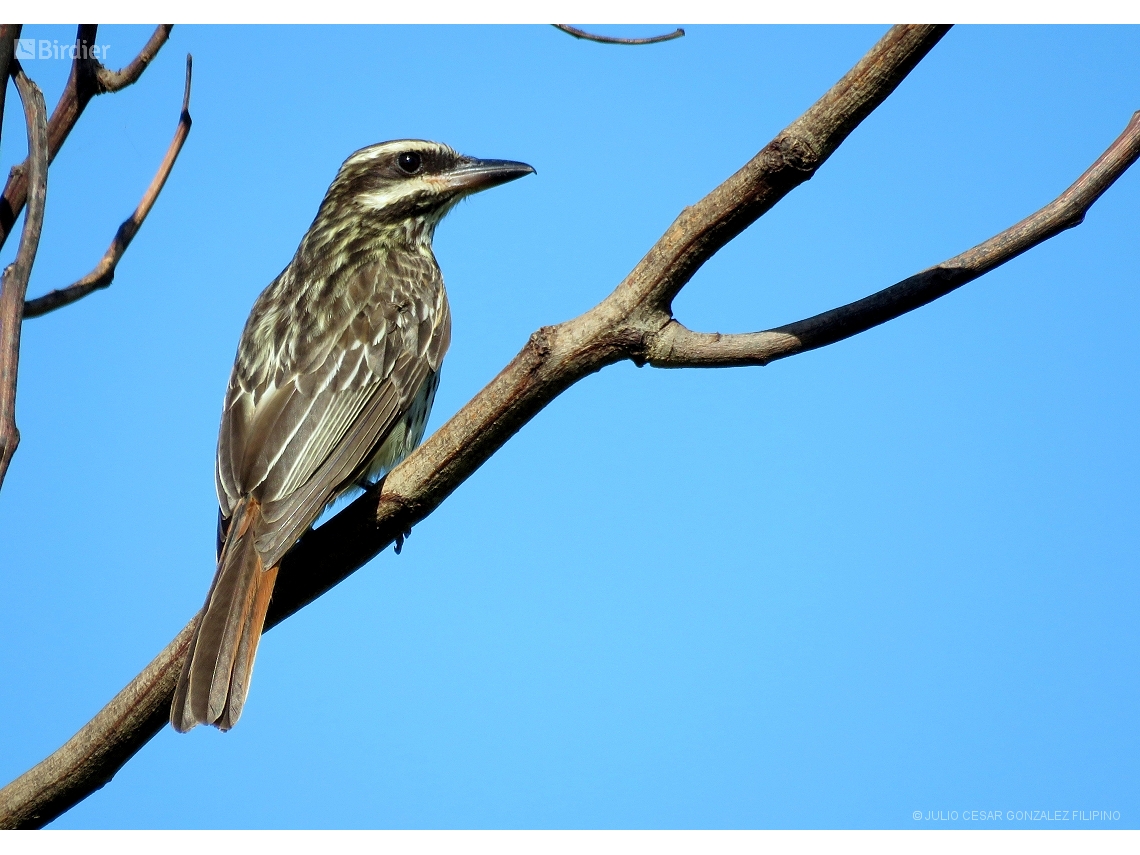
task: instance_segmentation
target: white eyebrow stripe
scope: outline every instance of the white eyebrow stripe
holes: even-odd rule
[[[387,143],[374,146],[357,151],[348,157],[344,162],[344,166],[354,165],[371,162],[389,155],[408,146],[402,140],[394,143]]]
[[[395,140],[376,144],[359,150],[348,157],[342,166],[365,164],[404,150],[420,151],[431,150],[441,153],[454,153],[447,145],[416,139],[406,139],[404,140]]]

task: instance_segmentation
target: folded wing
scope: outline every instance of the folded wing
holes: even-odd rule
[[[337,290],[344,295],[331,312],[315,317],[302,315],[269,317],[254,311],[243,335],[241,353],[259,354],[259,359],[236,363],[228,387],[219,438],[216,475],[221,514],[227,520],[245,495],[259,500],[263,516],[255,544],[265,567],[274,566],[330,500],[352,486],[429,383],[432,389],[450,338],[450,315],[437,269],[430,258],[420,267],[403,263],[395,271],[383,264],[369,264],[351,271]]]

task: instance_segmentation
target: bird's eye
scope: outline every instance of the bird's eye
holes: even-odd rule
[[[400,169],[409,175],[417,173],[420,170],[422,163],[420,154],[413,152],[404,152],[398,155],[397,162]]]

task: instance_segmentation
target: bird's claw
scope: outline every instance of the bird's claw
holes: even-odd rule
[[[405,539],[409,538],[411,534],[411,526],[396,534],[395,539],[394,550],[397,555],[401,554],[401,553]]]

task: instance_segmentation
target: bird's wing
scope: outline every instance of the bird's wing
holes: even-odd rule
[[[247,326],[228,389],[219,437],[216,474],[222,514],[226,517],[242,496],[255,495],[261,502],[265,526],[258,536],[257,549],[271,567],[370,458],[410,406],[420,388],[439,367],[450,338],[450,316],[435,264],[395,273],[384,264],[371,264],[353,271],[341,290],[345,295],[329,316],[310,320],[313,332],[294,336],[289,346],[260,349],[270,357],[242,361],[241,351],[256,351],[253,325]]]

